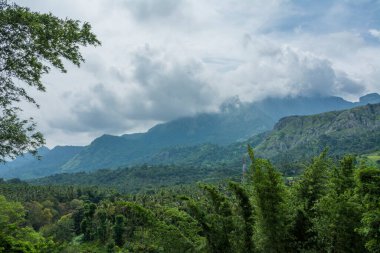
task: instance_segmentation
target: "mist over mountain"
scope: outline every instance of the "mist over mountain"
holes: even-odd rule
[[[207,167],[226,165],[237,168],[241,168],[241,160],[246,151],[248,144],[255,148],[255,152],[258,156],[270,159],[279,169],[284,170],[283,166],[306,161],[322,152],[325,148],[329,148],[329,154],[333,156],[340,156],[348,153],[358,155],[371,153],[380,150],[380,104],[369,104],[365,106],[356,107],[351,109],[334,111],[306,116],[290,116],[282,118],[274,127],[271,131],[256,135],[242,142],[233,143],[226,146],[222,146],[214,144],[203,144],[192,146],[185,146],[169,147],[158,152],[147,161],[148,164],[181,164],[194,166]]]
[[[248,103],[243,103],[236,97],[225,102],[218,113],[204,113],[189,117],[184,117],[155,126],[145,133],[129,134],[120,136],[104,135],[91,142],[87,147],[57,147],[43,154],[41,161],[34,160],[29,156],[17,159],[0,168],[0,176],[6,178],[16,177],[25,178],[34,178],[62,172],[68,172],[89,171],[104,168],[115,168],[121,166],[149,163],[158,163],[167,149],[206,144],[225,147],[237,142],[243,142],[253,136],[271,130],[282,117],[294,115],[308,115],[351,108],[369,103],[380,103],[380,94],[372,93],[360,98],[358,102],[350,102],[338,97],[325,97],[321,96],[309,97],[268,98],[258,102]],[[180,162],[177,158],[166,162]],[[202,151],[198,150],[199,156],[203,156]],[[263,150],[267,150],[259,146]]]
[[[194,183],[199,181],[206,182],[214,182],[228,178],[241,179],[241,173],[242,157],[246,155],[248,143],[255,148],[255,156],[270,158],[278,169],[286,176],[298,175],[299,162],[303,163],[322,152],[326,147],[330,148],[328,154],[334,157],[340,157],[346,154],[362,155],[380,150],[380,103],[357,107],[352,109],[328,112],[309,116],[291,116],[283,118],[277,123],[272,131],[257,135],[245,141],[222,146],[215,144],[202,144],[191,146],[180,146],[163,149],[145,161],[150,165],[128,166],[123,166],[115,170],[107,169],[92,171],[88,173],[80,172],[59,174],[31,181],[34,184],[90,185],[112,186],[123,192],[135,192],[160,187]]]

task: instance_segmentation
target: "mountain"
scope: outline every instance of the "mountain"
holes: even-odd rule
[[[379,97],[380,95],[376,93],[372,93],[368,94],[364,96],[360,97],[358,104],[370,104],[368,103],[372,104],[379,103]]]
[[[256,152],[272,160],[298,160],[311,157],[319,153],[326,147],[330,148],[330,154],[339,156],[346,153],[359,154],[369,153],[380,150],[380,104],[367,104],[369,105],[354,108],[349,110],[335,111],[309,116],[296,116],[286,117],[282,119],[275,125],[273,130],[268,134],[264,141],[257,146]]]
[[[237,99],[233,99],[223,104],[219,113],[205,113],[190,117],[186,117],[157,125],[144,134],[116,136],[104,135],[95,140],[80,153],[63,166],[64,171],[87,171],[102,168],[145,163],[150,160],[152,156],[164,149],[176,146],[192,146],[204,143],[210,143],[224,146],[239,141],[243,141],[254,135],[270,130],[281,117],[292,115],[307,115],[336,110],[349,109],[366,103],[370,100],[380,102],[380,94],[371,94],[360,98],[359,102],[353,103],[338,97],[302,97],[268,98],[258,102],[250,103],[242,103]]]
[[[293,115],[310,115],[330,111],[347,109],[370,103],[380,102],[380,94],[374,93],[360,98],[358,102],[350,102],[338,97],[299,97],[269,98],[253,103],[242,103],[238,98],[233,98],[223,104],[218,113],[204,113],[189,117],[185,117],[157,125],[145,133],[128,134],[120,136],[104,135],[94,140],[86,147],[78,148],[77,152],[71,152],[72,156],[63,156],[59,158],[59,162],[47,164],[39,161],[33,162],[32,167],[28,163],[21,166],[14,166],[12,162],[8,163],[9,167],[18,168],[9,173],[9,169],[0,169],[0,176],[8,178],[13,177],[29,178],[50,173],[89,171],[104,168],[116,168],[121,166],[136,165],[145,163],[154,164],[164,163],[199,164],[208,164],[217,160],[217,156],[224,157],[224,161],[231,161],[223,150],[241,150],[242,144],[237,145],[236,143],[245,143],[251,137],[271,130],[278,120],[283,117]],[[206,151],[215,157],[209,160],[204,159]],[[30,171],[27,173],[21,173],[17,171]]]
[[[250,110],[249,106],[237,100],[234,100],[222,105],[220,113],[205,113],[197,115],[193,117],[185,117],[161,124],[155,126],[145,133],[133,134],[128,134],[120,136],[104,135],[94,140],[77,155],[62,166],[62,171],[67,172],[84,171],[88,171],[101,168],[116,167],[123,165],[140,164],[147,162],[152,155],[165,148],[184,145],[189,146],[205,143],[222,144],[228,144],[240,139],[244,139],[268,129],[274,124],[274,121],[264,113],[258,110]]]
[[[290,116],[282,118],[275,126],[273,130],[257,135],[245,141],[231,144],[227,146],[221,146],[213,144],[205,144],[193,146],[183,146],[166,148],[158,152],[147,160],[147,164],[179,164],[208,167],[223,165],[227,165],[231,167],[240,168],[242,156],[245,154],[248,143],[254,148],[256,154],[261,157],[268,158],[284,171],[288,169],[283,167],[289,166],[293,166],[299,161],[306,161],[323,151],[327,146],[330,155],[339,156],[349,153],[360,155],[380,151],[380,104],[368,104],[368,105],[345,110],[335,111],[319,114],[307,116]]]
[[[23,156],[18,157],[14,160],[5,164],[0,164],[0,175],[6,173],[3,171],[8,170],[9,170],[21,167],[26,166],[30,163],[36,161],[36,157],[31,154],[28,153]],[[41,147],[37,149],[38,153],[38,156],[45,156],[48,152],[49,154],[50,149],[44,146]]]
[[[339,156],[349,153],[354,154],[368,154],[380,150],[380,103],[378,104],[371,104],[347,110],[335,111],[309,116],[291,116],[283,118],[277,123],[272,131],[257,135],[243,142],[239,142],[224,146],[213,144],[201,144],[193,146],[180,146],[164,149],[152,156],[147,160],[150,165],[123,167],[115,170],[105,169],[94,171],[88,173],[82,172],[71,174],[67,173],[55,175],[30,181],[34,184],[92,185],[116,187],[119,191],[129,193],[144,190],[156,189],[160,187],[177,185],[190,184],[200,181],[207,182],[213,182],[231,178],[239,180],[241,176],[241,159],[246,153],[247,143],[254,147],[256,155],[270,159],[283,172],[287,175],[295,175],[297,168],[297,161],[305,162],[313,156],[318,155],[326,146],[330,147],[329,154]]]
[[[192,146],[176,146],[163,149],[151,156],[146,162],[148,164],[168,164],[187,165],[205,167],[214,167],[223,166],[236,167],[240,168],[244,154],[246,153],[248,144],[255,147],[263,141],[268,134],[268,131],[254,136],[245,141],[233,143],[226,146],[223,146],[215,144],[203,144]]]
[[[13,161],[0,167],[0,177],[9,178],[19,178],[26,179],[46,176],[61,172],[61,166],[71,159],[83,149],[83,147],[75,146],[57,146],[51,150],[45,147],[38,150],[38,154],[42,157],[38,160],[30,154],[26,154],[25,156],[19,157]]]

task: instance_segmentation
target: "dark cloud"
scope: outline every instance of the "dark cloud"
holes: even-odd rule
[[[119,101],[114,91],[103,84],[97,84],[86,93],[88,94],[77,97],[75,103],[68,105],[70,108],[70,114],[69,118],[56,118],[50,122],[51,126],[59,128],[69,132],[89,132],[94,131],[117,132],[133,127],[133,122],[129,122],[125,117],[125,114],[121,113],[123,104]]]
[[[104,84],[98,84],[94,86],[87,92],[83,96],[79,96],[74,104],[70,105],[70,111],[71,119],[54,120],[51,124],[54,127],[63,128],[70,132],[82,131],[126,132],[142,122],[159,121],[167,121],[181,116],[190,115],[206,110],[214,104],[213,97],[213,92],[209,85],[197,77],[197,73],[201,71],[201,66],[193,62],[175,63],[164,58],[160,59],[157,53],[149,50],[137,54],[134,58],[133,63],[135,69],[132,79],[126,82],[123,90],[121,85],[118,90],[112,86],[108,86]],[[135,82],[137,89],[128,90],[128,82]]]
[[[342,72],[337,72],[336,85],[336,95],[346,94],[353,95],[358,94],[362,94],[365,92],[366,86],[361,83],[356,81],[351,78],[348,77],[346,73]]]
[[[133,64],[135,68],[134,78],[140,86],[140,96],[131,98],[134,105],[132,108],[139,108],[139,110],[129,110],[128,114],[135,119],[140,119],[146,117],[157,120],[166,120],[185,115],[191,115],[201,111],[207,110],[208,107],[213,105],[217,97],[210,85],[201,79],[202,66],[198,63],[191,61],[182,63],[172,59],[160,58],[157,52],[147,51],[137,54],[134,59]]]
[[[246,48],[246,61],[240,64],[238,68],[230,73],[229,80],[237,80],[241,82],[235,92],[246,101],[250,101],[268,96],[277,96],[298,95],[311,96],[316,95],[320,96],[356,94],[364,91],[365,86],[349,77],[345,72],[340,71],[336,71],[330,61],[315,55],[309,52],[305,52],[289,46],[279,46],[274,43],[267,43],[258,41],[254,41],[251,45]]]
[[[70,105],[70,120],[53,120],[52,126],[74,132],[87,132],[91,131],[113,133],[120,133],[127,132],[143,122],[161,122],[206,111],[215,110],[225,99],[237,94],[246,101],[250,101],[268,96],[304,95],[304,96],[354,94],[363,92],[364,86],[351,78],[344,72],[334,70],[330,61],[288,46],[264,43],[260,46],[256,41],[246,48],[246,59],[241,61],[225,58],[206,58],[199,62],[188,58],[182,59],[166,53],[146,47],[131,56],[131,76],[126,75],[122,70],[111,67],[108,71],[104,70],[98,75],[113,77],[109,79],[122,85],[115,86],[111,83],[105,84],[101,83],[91,87],[86,93],[76,97],[75,102]],[[228,72],[222,71],[223,81],[217,84],[206,82],[205,64],[219,65],[231,68]],[[224,87],[226,94],[219,94],[219,89]],[[230,85],[229,80],[233,80],[237,85]],[[66,98],[73,96],[75,94],[67,93]]]
[[[50,145],[88,143],[93,137],[104,133],[115,134],[147,129],[156,123],[187,115],[214,110],[229,97],[237,95],[245,102],[261,99],[267,96],[307,95],[336,95],[354,99],[366,92],[379,92],[380,67],[380,45],[378,39],[380,26],[379,1],[361,0],[327,1],[294,0],[255,1],[211,0],[201,1],[179,0],[92,0],[90,6],[87,1],[68,0],[62,1],[30,0],[15,0],[21,5],[31,6],[34,11],[49,12],[64,18],[68,17],[88,21],[102,42],[102,46],[95,48],[83,47],[83,55],[86,61],[79,70],[68,64],[68,74],[64,75],[55,71],[44,79],[48,90],[46,94],[35,96],[41,106],[36,118]],[[35,112],[34,108],[24,113]],[[140,49],[149,43],[145,50]]]

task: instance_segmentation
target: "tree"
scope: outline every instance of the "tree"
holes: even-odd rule
[[[74,236],[74,224],[71,213],[67,215],[63,215],[58,221],[53,224],[46,226],[44,226],[41,230],[43,235],[48,238],[51,237],[57,242],[62,243],[69,241],[71,241]]]
[[[365,252],[363,240],[357,232],[360,225],[361,216],[363,211],[358,197],[354,192],[355,181],[354,177],[355,167],[355,159],[351,156],[346,156],[341,160],[339,165],[330,171],[327,194],[319,199],[315,205],[316,215],[313,219],[313,226],[312,231],[316,232],[318,250],[325,252]]]
[[[53,245],[51,241],[46,239],[39,234],[30,227],[25,227],[25,221],[24,217],[25,215],[25,211],[21,203],[15,202],[7,201],[4,196],[0,195],[0,252],[51,252]]]
[[[287,196],[284,182],[281,176],[274,168],[268,160],[256,158],[250,146],[248,146],[248,152],[252,162],[249,171],[250,176],[253,189],[253,196],[255,208],[255,234],[253,235],[255,239],[255,243],[260,252],[289,252],[288,245],[289,236],[288,236],[289,212],[286,205]]]
[[[31,202],[26,202],[24,205],[27,211],[27,218],[28,222],[34,229],[38,231],[43,226],[51,223],[53,217],[52,210],[48,208],[44,208],[44,206],[38,202],[37,201],[33,201]]]
[[[97,235],[100,240],[102,243],[106,242],[107,238],[108,238],[109,222],[107,218],[107,213],[105,209],[101,209],[96,212],[97,224]]]
[[[239,210],[243,219],[244,223],[244,247],[243,247],[245,252],[254,252],[254,248],[255,248],[253,240],[253,235],[254,215],[253,217],[254,212],[252,204],[251,204],[249,196],[247,192],[243,187],[243,186],[239,184],[234,182],[230,182],[229,186],[237,198],[238,202]]]
[[[242,192],[237,193],[240,190],[244,191],[232,182],[230,187],[239,200],[234,199],[231,193],[226,191],[226,189],[222,190],[212,185],[200,185],[204,192],[203,196],[197,199],[183,197],[187,205],[187,211],[198,223],[201,230],[201,235],[205,237],[206,241],[205,247],[201,247],[203,251],[216,253],[223,252],[252,252],[253,243],[248,238],[252,232],[246,227],[249,216],[251,210],[247,210],[247,214],[239,208],[249,207],[246,202],[250,201],[244,197],[248,197]],[[245,200],[240,200],[241,196]]]
[[[123,246],[124,242],[124,239],[123,235],[125,230],[124,225],[124,223],[125,219],[123,215],[117,215],[115,218],[115,224],[113,229],[114,231],[114,236],[115,244],[119,246]]]
[[[296,247],[301,251],[306,251],[315,248],[315,234],[312,230],[312,221],[316,216],[315,209],[314,207],[316,202],[326,195],[327,191],[327,184],[329,176],[329,171],[332,161],[327,158],[327,150],[324,150],[318,157],[314,157],[312,162],[305,170],[293,187],[293,194],[290,194],[293,196],[294,214],[294,223],[291,232],[292,236],[294,237],[295,243],[294,247]]]
[[[17,105],[22,101],[26,101],[39,107],[36,101],[28,94],[26,87],[32,87],[44,93],[45,87],[42,82],[42,76],[50,72],[52,66],[64,73],[66,72],[63,62],[64,58],[79,67],[84,60],[80,52],[80,46],[100,45],[100,43],[92,32],[90,24],[70,19],[60,19],[50,14],[41,14],[15,4],[10,4],[5,0],[0,0],[0,162],[4,162],[8,158],[13,158],[26,152],[36,153],[36,149],[44,143],[44,139],[41,133],[36,130],[36,125],[32,118],[26,119],[20,119],[19,112],[23,110]]]
[[[362,201],[362,205],[364,206],[364,211],[361,222],[361,226],[359,229],[360,234],[362,235],[365,241],[365,246],[369,252],[380,252],[380,169],[374,168],[368,167],[370,168],[362,168],[358,171],[356,176],[357,184],[357,191],[359,194]]]
[[[84,214],[84,218],[81,223],[81,231],[83,232],[85,241],[90,241],[94,239],[95,232],[94,221],[94,216],[96,209],[96,205],[93,203],[91,203],[87,205],[86,204]]]

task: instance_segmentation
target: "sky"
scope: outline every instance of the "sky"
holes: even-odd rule
[[[95,138],[103,134],[117,135],[145,131],[158,123],[203,112],[216,112],[223,101],[235,96],[246,102],[256,101],[269,96],[279,97],[288,96],[340,96],[353,101],[362,95],[372,92],[380,92],[380,5],[380,1],[360,0],[293,0],[230,0],[64,0],[16,0],[17,5],[29,7],[32,11],[50,12],[59,17],[76,19],[90,23],[102,46],[82,48],[82,53],[86,61],[78,68],[67,62],[68,73],[52,72],[42,79],[48,91],[44,93],[30,91],[40,105],[40,110],[28,104],[23,105],[25,115],[34,117],[49,146],[62,145],[87,145]]]

